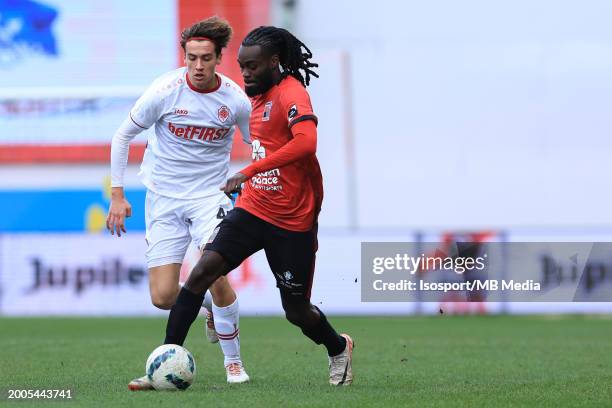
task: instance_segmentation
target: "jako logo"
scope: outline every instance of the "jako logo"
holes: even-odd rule
[[[123,286],[140,286],[146,278],[146,272],[143,266],[137,265],[125,266],[119,258],[108,261],[104,260],[98,265],[83,265],[79,266],[51,265],[46,264],[39,258],[33,258],[32,261],[34,282],[26,291],[27,295],[45,289],[54,289],[73,288],[76,294],[80,294],[86,290],[93,287],[112,288]]]
[[[175,112],[176,115],[188,115],[188,111],[185,109],[176,109]]]
[[[51,28],[58,15],[57,9],[42,4],[31,0],[0,0],[0,62],[11,62],[24,57],[27,52],[43,54],[51,56],[58,56],[56,40]]]

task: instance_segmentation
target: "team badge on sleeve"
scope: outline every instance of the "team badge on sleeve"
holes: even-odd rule
[[[294,103],[290,108],[288,112],[288,119],[290,120],[296,117],[298,113],[298,110],[296,105]]]
[[[228,118],[230,114],[229,108],[226,106],[224,105],[220,107],[218,111],[218,117],[221,122],[225,122]]]

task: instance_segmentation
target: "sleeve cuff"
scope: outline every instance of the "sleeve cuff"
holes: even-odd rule
[[[257,171],[253,163],[247,167],[239,171],[249,179],[252,177],[257,173]]]

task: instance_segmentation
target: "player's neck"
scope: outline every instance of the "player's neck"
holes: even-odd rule
[[[276,87],[282,80],[282,76],[280,70],[276,70],[272,71],[271,80],[271,82],[269,86],[265,91],[261,92],[261,94],[266,94]]]
[[[278,85],[282,79],[282,77],[280,69],[275,69],[272,74],[273,82],[274,85]]]
[[[214,73],[213,77],[206,84],[201,87],[193,83],[187,72],[187,80],[189,87],[198,92],[204,93],[208,93],[214,91],[219,87],[221,83],[221,79],[217,73]]]
[[[221,80],[219,76],[215,73],[213,76],[202,90],[207,92],[212,90],[218,87],[220,83]]]

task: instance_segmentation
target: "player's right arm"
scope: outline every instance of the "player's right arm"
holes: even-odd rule
[[[130,141],[144,129],[134,123],[129,116],[118,129],[113,137],[111,145],[111,203],[106,222],[107,229],[114,235],[115,231],[120,238],[122,232],[126,233],[125,224],[125,218],[130,217],[132,212],[130,203],[125,197],[123,184],[125,171],[128,162],[129,148]]]
[[[162,116],[164,99],[158,90],[160,86],[154,82],[152,86],[139,98],[127,117],[113,136],[111,147],[111,203],[106,222],[107,229],[114,235],[115,231],[120,238],[122,232],[126,233],[125,219],[131,216],[132,211],[131,206],[124,193],[124,174],[128,163],[129,149],[130,142],[140,133],[154,124]]]

